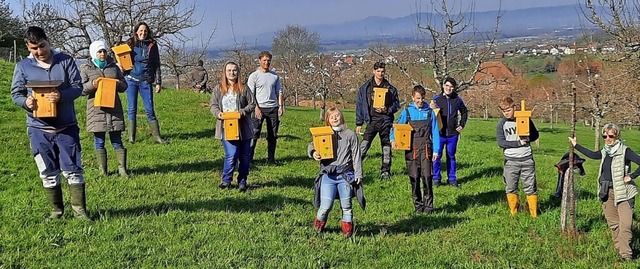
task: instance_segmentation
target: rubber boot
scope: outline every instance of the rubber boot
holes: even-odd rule
[[[343,234],[346,238],[350,238],[352,236],[353,232],[353,223],[351,222],[345,222],[341,221],[341,229]]]
[[[167,143],[166,140],[162,139],[161,135],[160,134],[159,124],[157,120],[155,121],[149,121],[149,126],[152,134],[156,142],[157,143],[161,144],[165,144]]]
[[[62,189],[60,185],[53,188],[45,188],[46,197],[49,203],[52,207],[52,210],[50,214],[46,219],[49,220],[58,219],[62,217],[64,213],[64,207]]]
[[[118,172],[119,176],[128,178],[129,176],[128,172],[127,171],[127,153],[126,149],[116,149],[114,150],[118,164]]]
[[[99,170],[100,175],[108,175],[107,155],[106,149],[98,149],[96,150],[95,151],[96,159],[98,164]]]
[[[137,121],[135,120],[129,120],[129,126],[128,130],[129,136],[129,143],[135,143],[136,137],[137,125]]]
[[[316,218],[314,218],[314,224],[313,226],[315,231],[317,232],[321,232],[323,231],[326,224],[326,221],[319,221],[316,216]]]
[[[510,210],[511,215],[514,216],[517,214],[518,208],[518,195],[516,194],[508,193],[507,195],[506,193],[509,208]]]
[[[532,195],[527,195],[527,200],[531,217],[535,218],[537,217],[538,201],[538,195],[536,194]]]
[[[79,184],[73,184],[69,185],[70,190],[71,194],[71,201],[72,207],[74,211],[74,217],[86,220],[91,221],[86,209],[86,199],[85,186],[84,182]]]

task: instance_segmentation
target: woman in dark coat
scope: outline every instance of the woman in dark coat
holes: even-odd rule
[[[125,92],[127,88],[126,82],[122,73],[115,63],[112,58],[108,57],[106,45],[104,41],[94,41],[89,48],[91,57],[86,64],[81,65],[80,70],[83,87],[83,95],[87,95],[87,131],[94,134],[94,140],[96,157],[101,175],[108,175],[107,160],[107,153],[105,147],[106,132],[109,132],[109,137],[119,164],[118,170],[119,176],[128,177],[126,166],[127,153],[122,141],[121,132],[125,130],[124,116],[121,102],[119,96],[115,95],[114,108],[94,106],[94,101],[98,87],[99,78],[108,78],[117,79],[116,88],[116,92]]]

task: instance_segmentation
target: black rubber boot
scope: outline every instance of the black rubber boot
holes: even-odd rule
[[[118,172],[119,176],[124,177],[129,177],[129,175],[127,171],[127,153],[126,149],[117,149],[115,150],[114,150],[118,164]]]
[[[129,120],[129,126],[128,130],[129,136],[129,143],[135,143],[136,138],[137,124],[136,120]]]
[[[160,134],[159,124],[158,121],[149,121],[149,126],[152,134],[156,142],[157,143],[161,144],[165,144],[167,143],[166,140],[162,139],[161,135]]]
[[[108,174],[107,154],[106,149],[97,149],[99,150],[95,150],[96,159],[98,164],[100,175],[108,175]]]
[[[88,221],[92,221],[88,214],[86,208],[86,202],[85,183],[80,184],[73,184],[69,185],[71,194],[71,201],[72,207],[74,211],[74,217],[81,219],[87,220]]]
[[[53,188],[45,188],[47,199],[52,208],[51,214],[45,218],[48,220],[58,219],[63,216],[64,212],[64,206],[63,199],[62,190],[60,185]]]

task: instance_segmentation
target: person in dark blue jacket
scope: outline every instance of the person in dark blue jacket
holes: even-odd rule
[[[447,160],[446,160],[448,179],[448,184],[457,188],[461,188],[457,180],[456,156],[455,158],[459,136],[465,127],[468,117],[468,110],[463,101],[457,94],[457,83],[455,79],[448,77],[444,79],[442,93],[433,97],[436,107],[440,108],[439,114],[442,125],[440,128],[440,147],[437,152],[441,152],[446,145]],[[441,183],[441,154],[433,163],[433,177],[434,185],[439,186]]]
[[[159,93],[161,89],[162,80],[158,45],[148,25],[144,21],[135,25],[133,35],[126,42],[131,49],[131,57],[133,64],[133,69],[125,72],[128,87],[126,92],[127,94],[129,129],[129,142],[134,144],[136,137],[136,128],[137,122],[136,118],[137,110],[137,98],[139,93],[142,98],[147,118],[151,132],[156,142],[162,144],[167,143],[160,135],[159,124],[155,112],[154,107],[152,85],[155,84],[155,92]]]
[[[25,42],[30,55],[16,64],[12,81],[11,92],[13,102],[26,111],[26,122],[32,156],[34,157],[45,192],[52,209],[48,219],[57,219],[62,217],[64,212],[64,205],[60,177],[60,173],[67,179],[71,193],[71,202],[75,217],[90,220],[86,208],[85,183],[81,160],[81,151],[79,131],[74,104],[74,100],[80,96],[82,92],[81,77],[74,60],[71,56],[52,50],[45,32],[41,27],[31,26],[25,33]],[[33,88],[29,85],[49,81],[61,81],[60,85],[55,91],[45,94],[45,99],[37,100],[34,96]],[[55,104],[56,108],[55,117],[35,117],[34,113],[40,105],[47,101]]]
[[[413,87],[412,98],[413,102],[409,103],[406,109],[402,110],[397,122],[401,124],[410,124],[413,130],[411,134],[411,149],[405,151],[405,156],[407,171],[410,180],[415,211],[418,214],[429,214],[434,210],[433,202],[432,175],[432,161],[436,159],[441,153],[436,150],[440,148],[440,141],[438,125],[436,115],[426,102],[424,102],[426,91],[423,86],[418,85]],[[393,148],[397,150],[397,144],[395,139],[396,135],[395,129],[392,128],[390,138]],[[421,186],[421,178],[422,180],[422,189]]]
[[[366,82],[359,88],[356,105],[356,132],[363,135],[363,140],[361,144],[361,151],[362,159],[364,160],[371,145],[372,140],[379,134],[383,154],[380,178],[386,180],[390,180],[391,160],[392,156],[390,138],[390,132],[394,118],[394,113],[398,111],[400,107],[397,89],[385,79],[385,63],[377,62],[373,66],[373,77]],[[385,96],[384,103],[384,108],[373,108],[374,96],[374,88],[385,88],[388,90]],[[365,122],[367,124],[365,132],[362,133],[362,126]]]

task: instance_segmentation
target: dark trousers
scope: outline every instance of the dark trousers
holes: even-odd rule
[[[67,179],[69,184],[79,184],[84,183],[83,172],[81,158],[81,147],[80,142],[79,129],[77,125],[72,125],[57,133],[49,133],[33,127],[28,127],[27,130],[30,140],[31,152],[35,159],[44,188],[54,188],[60,184],[59,177],[61,172]]]
[[[381,173],[385,172],[389,173],[391,169],[392,157],[390,137],[390,131],[392,126],[392,122],[372,121],[367,126],[363,136],[363,140],[361,144],[361,154],[363,161],[366,157],[368,151],[371,146],[371,141],[375,138],[376,134],[379,134],[382,151],[382,158]]]
[[[254,160],[255,149],[257,142],[261,135],[261,131],[263,122],[266,121],[267,156],[268,161],[275,161],[275,153],[277,140],[277,136],[280,122],[278,114],[278,107],[273,108],[261,108],[262,118],[258,119],[254,117],[252,119],[254,130],[254,135],[251,144],[251,159]]]
[[[433,208],[432,163],[430,157],[425,155],[422,150],[414,159],[406,159],[407,172],[411,183],[411,191],[414,204],[416,211],[425,212],[431,212]]]

